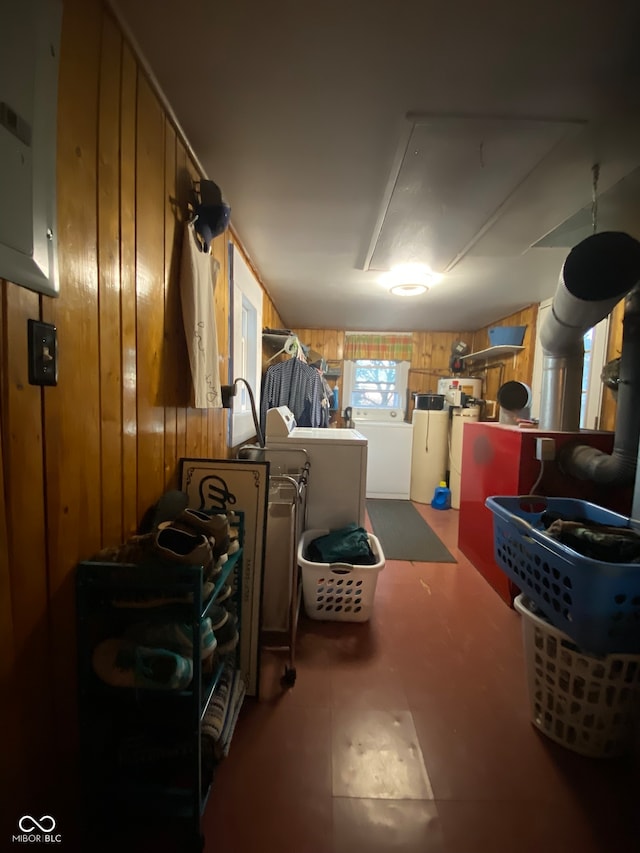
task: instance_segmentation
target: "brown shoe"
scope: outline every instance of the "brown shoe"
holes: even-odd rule
[[[227,517],[221,514],[210,515],[194,509],[187,508],[181,512],[171,524],[172,527],[202,534],[208,538],[211,544],[214,563],[222,554],[227,553],[229,545],[229,523]]]
[[[206,536],[174,528],[170,526],[163,527],[159,530],[146,534],[134,536],[121,545],[104,549],[97,553],[92,559],[97,562],[110,562],[140,564],[147,563],[155,558],[194,565],[202,565],[206,574],[210,570],[212,563],[211,546]]]
[[[159,530],[155,535],[154,548],[156,552],[162,559],[194,565],[202,565],[206,575],[210,567],[212,560],[211,546],[206,536],[192,533],[170,525]]]
[[[95,562],[106,562],[129,563],[136,565],[148,565],[153,562],[178,563],[203,567],[203,601],[211,593],[208,575],[213,573],[213,561],[210,544],[206,536],[183,531],[168,527],[151,533],[132,537],[125,543],[117,547],[104,549],[92,558]],[[176,594],[175,590],[169,588],[161,590],[144,591],[119,597],[114,602],[117,607],[154,607],[174,601],[190,600],[188,595]]]
[[[137,564],[148,562],[152,553],[156,536],[156,532],[133,536],[123,544],[116,546],[104,548],[93,556],[91,560],[95,562],[109,562]]]

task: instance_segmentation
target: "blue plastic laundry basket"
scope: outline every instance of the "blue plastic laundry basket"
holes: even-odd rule
[[[494,532],[494,553],[497,564],[518,587],[534,602],[553,625],[564,632],[584,651],[596,655],[640,652],[640,564],[603,562],[584,557],[546,534],[541,519],[545,511],[569,518],[580,518],[610,526],[629,527],[629,518],[584,501],[565,498],[512,497],[494,496],[486,499],[486,506],[493,512]]]

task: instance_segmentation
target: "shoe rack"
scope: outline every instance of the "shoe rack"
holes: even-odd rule
[[[200,820],[212,788],[214,769],[203,758],[203,720],[220,684],[225,666],[239,667],[239,646],[224,656],[215,652],[210,660],[203,662],[200,638],[201,625],[214,604],[231,587],[232,592],[223,605],[237,616],[239,630],[242,617],[242,545],[244,537],[244,515],[239,512],[239,550],[228,558],[205,601],[203,597],[203,566],[151,561],[139,565],[85,561],[78,564],[76,578],[78,662],[78,691],[84,823],[94,832],[127,832],[129,826],[157,826],[158,819],[176,819],[188,835],[188,845],[180,849],[205,849]],[[160,624],[177,623],[191,627],[193,675],[189,684],[176,689],[111,686],[98,676],[94,667],[94,650],[107,639],[124,637],[132,624],[145,621]]]

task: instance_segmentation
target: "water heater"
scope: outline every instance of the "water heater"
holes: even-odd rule
[[[453,376],[438,379],[438,394],[446,395],[448,390],[459,390],[468,397],[476,399],[481,399],[482,395],[482,379],[478,378],[468,377]],[[447,403],[445,399],[445,407]]]
[[[433,497],[435,489],[446,476],[448,452],[449,424],[449,411],[414,409],[412,417],[412,445],[410,491],[410,499],[422,503],[429,503]]]
[[[472,406],[465,408],[453,408],[451,423],[451,434],[449,458],[449,485],[451,493],[451,506],[455,509],[460,509],[461,481],[463,437],[465,424],[479,421],[480,415],[480,406]]]

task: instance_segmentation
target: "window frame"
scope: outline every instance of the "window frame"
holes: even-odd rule
[[[344,405],[349,406],[353,409],[365,409],[369,411],[378,411],[388,413],[394,412],[400,417],[404,417],[406,406],[406,398],[408,383],[408,375],[410,367],[410,362],[406,360],[388,359],[358,359],[344,361],[343,395]],[[393,407],[378,405],[365,406],[354,404],[353,395],[356,390],[356,371],[360,362],[382,362],[393,363],[396,368],[396,379],[394,391],[398,395],[399,405]]]
[[[231,306],[230,317],[231,356],[230,365],[230,381],[234,382],[237,378],[244,378],[250,385],[254,395],[257,416],[260,410],[261,370],[261,338],[263,303],[263,293],[262,288],[236,245],[230,241],[229,246],[230,289]],[[249,396],[244,383],[239,383],[231,403],[231,416],[229,420],[229,447],[235,447],[255,437],[256,433]]]

